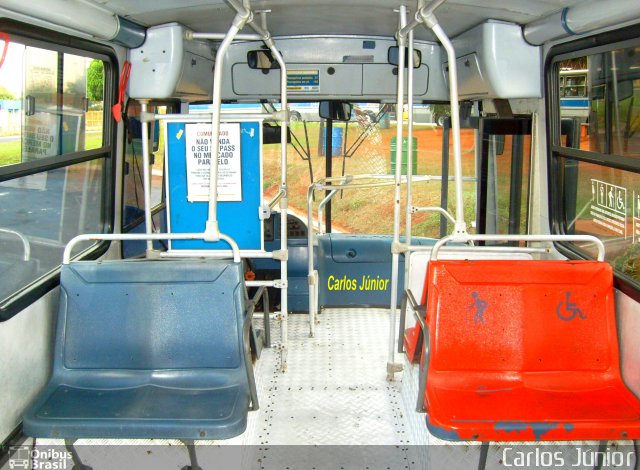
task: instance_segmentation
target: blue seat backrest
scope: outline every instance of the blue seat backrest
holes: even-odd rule
[[[141,370],[210,368],[236,368],[242,365],[242,323],[245,301],[242,264],[216,260],[136,260],[130,261],[78,262],[63,266],[61,274],[61,315],[59,319],[64,338],[58,345],[57,358],[62,361],[66,369],[118,369]]]

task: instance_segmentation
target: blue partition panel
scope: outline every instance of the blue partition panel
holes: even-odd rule
[[[218,201],[218,218],[220,231],[234,239],[242,250],[263,250],[262,222],[259,218],[259,209],[262,199],[261,122],[241,122],[240,129],[242,201]],[[170,231],[174,233],[203,233],[208,213],[208,202],[191,202],[187,201],[186,126],[190,124],[168,122],[166,134],[168,184],[168,210]],[[199,240],[179,240],[170,242],[170,249],[195,250],[229,250],[229,245],[225,242],[207,242]]]

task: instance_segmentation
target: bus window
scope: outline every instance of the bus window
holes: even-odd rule
[[[104,127],[105,65],[110,64],[109,56],[96,52],[87,53],[60,51],[52,44],[50,48],[41,42],[34,46],[29,38],[20,38],[12,33],[5,60],[0,70],[0,273],[5,280],[0,287],[0,321],[11,316],[13,301],[27,292],[27,285],[42,288],[60,264],[65,244],[77,234],[103,232],[107,226],[106,204],[110,169],[109,158],[110,147],[106,145]],[[74,250],[76,254],[90,246],[86,243]]]
[[[564,60],[558,63],[558,81],[561,118],[574,118],[579,129],[575,132],[580,136],[579,145],[569,145],[566,139],[561,139],[561,145],[569,146],[609,154],[636,156],[640,155],[640,112],[640,47],[628,47]]]
[[[554,71],[556,83],[560,88],[560,132],[556,132],[552,154],[554,167],[552,187],[553,195],[557,202],[551,205],[556,212],[555,218],[559,230],[569,234],[588,234],[597,236],[605,242],[607,259],[623,278],[640,286],[640,174],[640,72],[640,46],[613,47],[556,61]],[[587,91],[582,108],[567,106],[568,89],[573,86],[579,87],[584,79]],[[595,257],[594,248],[576,243],[575,248],[588,256]]]
[[[395,170],[396,120],[398,115],[407,120],[407,111],[396,113],[394,106],[377,103],[354,103],[351,118],[348,122],[332,122],[332,148],[331,175],[387,175],[390,183]],[[307,191],[311,182],[325,177],[327,166],[325,155],[325,123],[318,115],[318,103],[291,103],[291,144],[288,151],[289,210],[305,217],[307,204]],[[331,201],[332,231],[357,234],[393,234],[393,185],[361,189],[348,189],[340,192]],[[414,105],[414,144],[412,160],[413,174],[440,176],[442,171],[442,155],[443,121],[450,113],[447,105]],[[475,162],[475,142],[474,129],[463,129],[462,145],[464,154],[463,169],[466,180],[464,184],[466,220],[474,220],[476,203]],[[279,187],[280,145],[264,145],[264,192],[267,200],[277,193]],[[413,187],[413,204],[420,207],[441,206],[441,180],[417,182]],[[417,236],[437,237],[440,230],[440,214],[420,212],[413,215],[413,234]],[[260,104],[223,105],[223,112],[227,107],[261,112]],[[451,183],[448,188],[448,206],[451,211],[455,206],[454,187]],[[407,173],[407,141],[403,144],[402,175]],[[315,218],[320,199],[317,194],[313,205]],[[403,214],[405,188],[403,184]]]
[[[0,134],[4,137],[1,145],[0,166],[12,165],[85,150],[100,148],[103,144],[103,100],[104,66],[102,60],[11,42],[8,47],[6,60],[0,72]]]

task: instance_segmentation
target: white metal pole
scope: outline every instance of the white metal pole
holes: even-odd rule
[[[431,260],[436,260],[440,249],[447,243],[451,241],[459,243],[464,243],[470,241],[505,241],[544,242],[565,242],[569,241],[574,242],[578,241],[591,243],[597,248],[598,252],[597,261],[604,261],[605,257],[605,247],[603,241],[592,235],[513,235],[491,234],[464,234],[462,235],[451,235],[441,239],[436,242],[431,249]],[[485,247],[476,247],[477,252],[484,251]],[[486,247],[487,248],[510,248],[508,247]],[[512,250],[518,250],[518,248],[511,247]],[[414,247],[418,249],[421,247]]]
[[[257,23],[248,1],[243,2],[243,5],[239,4],[236,0],[225,0],[225,2],[233,8],[239,15],[247,18],[246,22],[256,33],[260,35],[262,39],[266,41],[270,36],[267,30]]]
[[[120,233],[110,233],[106,234],[102,234],[83,234],[75,237],[67,243],[63,253],[63,264],[68,264],[71,260],[71,253],[75,244],[85,241],[96,241],[103,240],[116,241],[131,240],[136,241],[147,240],[204,240],[204,233],[158,233],[146,234],[128,233],[124,234]],[[239,263],[241,259],[239,248],[236,242],[230,237],[220,233],[220,240],[224,241],[230,246],[233,256],[234,262]]]
[[[414,117],[413,108],[414,98],[413,94],[414,66],[414,33],[412,29],[408,35],[408,63],[407,74],[408,72],[407,86],[408,90],[407,95],[408,119],[407,146],[407,170],[406,201],[406,214],[405,243],[410,246],[412,235],[412,189],[413,165],[412,161],[413,151],[413,115]],[[406,253],[404,261],[404,289],[408,288],[409,282],[410,270],[409,255]],[[399,326],[404,329],[404,324]]]
[[[288,108],[287,83],[287,70],[285,62],[281,54],[277,49],[273,40],[268,32],[264,42],[269,48],[274,58],[278,63],[280,67],[281,79],[281,111],[285,111],[285,117],[281,122],[281,186],[280,191],[284,194],[280,200],[280,210],[281,250],[286,253],[288,249],[288,232],[287,232],[288,206],[287,161],[288,121],[289,121]],[[286,371],[287,365],[288,323],[288,258],[286,255],[281,261],[281,278],[282,282],[281,295],[281,371]],[[263,24],[267,23],[265,17],[266,12],[261,13],[263,20]]]
[[[308,220],[307,225],[308,232],[307,236],[308,250],[308,275],[309,297],[309,334],[312,338],[315,334],[316,296],[315,292],[318,287],[315,282],[313,259],[314,246],[313,245],[314,236],[313,229],[313,216],[312,201],[315,188],[315,183],[312,182],[308,190],[307,199]]]
[[[419,0],[418,5],[418,9],[415,14],[414,17],[410,23],[406,25],[400,30],[399,35],[407,36],[410,31],[416,28],[419,24],[423,22],[425,17],[431,14],[436,9],[447,0],[434,0],[428,5],[423,5],[424,1]]]
[[[187,32],[187,39],[197,39],[218,40],[222,40],[226,37],[227,33],[205,33]],[[262,36],[258,34],[236,34],[234,40],[262,40]]]
[[[31,250],[30,243],[27,237],[21,233],[12,229],[0,228],[0,233],[3,233],[15,236],[15,237],[19,238],[23,245],[23,260],[28,261],[30,258]]]
[[[242,29],[249,18],[248,12],[245,17],[238,13],[234,18],[231,26],[216,55],[216,60],[214,68],[213,97],[212,95],[212,112],[211,159],[210,183],[208,217],[205,229],[205,240],[210,241],[217,241],[220,235],[217,217],[218,162],[221,102],[221,95],[222,77],[226,53],[236,34]]]
[[[152,234],[151,194],[151,186],[150,175],[151,171],[150,167],[149,156],[150,151],[149,146],[149,124],[145,120],[141,125],[142,150],[143,162],[143,190],[144,202],[145,224],[145,234]],[[148,100],[140,100],[141,112],[141,116],[144,116],[147,112]],[[153,242],[149,239],[147,239],[147,252],[153,251]]]
[[[402,370],[400,366],[395,363],[395,339],[398,279],[399,253],[395,248],[399,243],[400,220],[401,176],[402,154],[404,83],[404,74],[406,37],[399,33],[397,39],[399,48],[398,65],[397,99],[396,114],[397,128],[396,137],[394,202],[394,218],[393,229],[392,262],[390,304],[389,319],[389,343],[387,367],[387,380],[393,381],[395,372]],[[399,32],[406,24],[406,7],[402,4],[399,8]]]
[[[466,233],[466,224],[464,220],[464,207],[462,181],[461,149],[458,90],[456,59],[455,51],[451,42],[439,24],[436,17],[432,13],[423,18],[426,25],[432,30],[447,52],[448,59],[451,115],[454,157],[454,178],[456,198],[456,223],[454,229],[454,234],[461,234]]]

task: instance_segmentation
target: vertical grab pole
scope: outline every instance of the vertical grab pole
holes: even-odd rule
[[[395,338],[397,299],[399,256],[398,246],[399,242],[400,220],[401,177],[403,121],[404,81],[404,74],[406,39],[405,35],[400,34],[400,30],[406,25],[406,6],[400,4],[399,11],[399,28],[397,39],[399,48],[396,116],[397,121],[395,182],[394,191],[394,218],[392,252],[392,263],[389,323],[389,345],[387,367],[387,381],[393,381],[395,372],[401,371],[401,366],[395,363]]]
[[[420,12],[426,26],[431,29],[446,50],[448,59],[451,114],[453,144],[454,156],[454,176],[456,199],[456,220],[453,235],[464,235],[467,233],[464,218],[464,207],[462,181],[461,148],[460,137],[459,103],[458,96],[457,71],[456,58],[455,51],[451,42],[439,24],[437,19],[431,10],[425,15],[421,9]]]
[[[228,48],[236,35],[244,26],[251,17],[251,11],[244,11],[246,12],[236,14],[231,25],[216,54],[216,59],[214,67],[214,72],[212,104],[212,120],[211,127],[212,131],[211,140],[211,162],[208,217],[205,228],[204,239],[207,241],[219,241],[220,234],[217,217],[218,162],[221,104],[221,96],[222,76],[224,65],[224,59]]]
[[[149,155],[150,151],[149,146],[149,125],[147,121],[141,118],[141,133],[142,143],[143,165],[143,186],[144,202],[145,224],[145,234],[152,234],[151,194],[151,182],[150,175],[151,171],[149,159]],[[145,116],[147,112],[148,100],[140,100],[141,112],[141,116]],[[146,240],[147,252],[153,251],[153,243],[151,240]]]
[[[313,240],[314,236],[313,223],[313,217],[312,200],[315,188],[313,181],[308,190],[307,198],[308,222],[308,237],[307,241],[308,245],[308,275],[309,297],[309,336],[314,338],[315,332],[316,302],[316,291],[318,288],[315,281],[315,277],[313,261]]]
[[[414,125],[413,118],[413,108],[414,98],[413,94],[414,64],[414,33],[412,29],[408,35],[408,54],[407,75],[408,73],[407,84],[408,129],[407,136],[408,141],[407,146],[407,166],[406,203],[406,215],[405,242],[409,247],[411,244],[412,232],[412,187],[413,165],[412,161],[413,151],[413,129]],[[408,289],[409,283],[410,266],[409,261],[410,253],[405,253],[404,268],[404,289]],[[405,325],[399,325],[400,329],[404,329]]]
[[[277,49],[271,36],[265,38],[265,43],[280,66],[281,76],[281,111],[285,113],[284,117],[281,122],[281,188],[283,195],[280,201],[280,208],[281,250],[286,254],[288,247],[287,234],[288,200],[287,171],[287,145],[289,114],[288,109],[287,86],[287,72],[286,65],[283,58]],[[284,256],[281,260],[281,278],[282,282],[281,293],[281,369],[284,373],[287,369],[288,316],[288,256]]]

